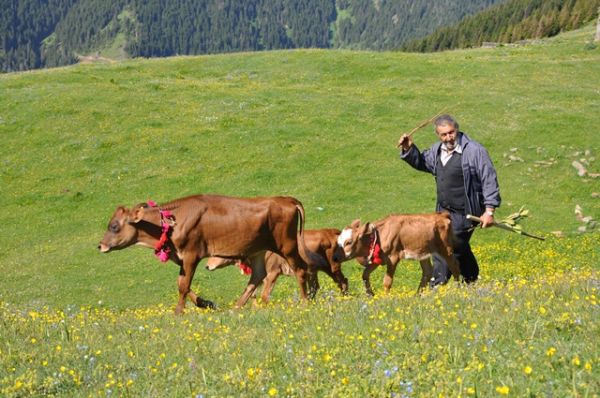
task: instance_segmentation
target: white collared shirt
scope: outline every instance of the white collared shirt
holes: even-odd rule
[[[450,152],[448,150],[446,146],[446,144],[442,143],[441,147],[440,156],[440,160],[443,166],[447,165],[446,164],[452,156],[454,152],[461,154],[462,154],[462,146],[457,142],[454,149]]]

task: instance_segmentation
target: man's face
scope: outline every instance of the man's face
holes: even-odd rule
[[[450,151],[454,150],[456,145],[457,131],[453,125],[445,124],[436,127],[436,132],[441,142],[445,144],[448,150]]]

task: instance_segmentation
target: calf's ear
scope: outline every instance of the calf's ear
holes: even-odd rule
[[[358,234],[359,238],[363,236],[372,232],[373,228],[372,224],[368,222],[367,222],[361,226]]]
[[[129,219],[128,220],[129,223],[137,223],[142,220],[144,215],[145,209],[145,207],[141,205],[137,205],[131,210]]]
[[[350,226],[353,230],[357,229],[360,225],[360,219],[357,219],[353,221]]]

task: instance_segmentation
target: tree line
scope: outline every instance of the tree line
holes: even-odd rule
[[[490,8],[478,14],[466,17],[458,24],[444,28],[440,28],[426,37],[409,41],[400,48],[405,51],[430,52],[450,49],[476,47],[481,46],[483,42],[511,43],[527,39],[550,37],[562,32],[576,29],[596,18],[600,4],[600,0],[511,0]]]
[[[5,72],[64,65],[77,62],[78,56],[96,52],[108,47],[118,39],[123,41],[126,54],[130,57],[154,57],[295,48],[339,48],[380,50],[403,49],[413,51],[435,51],[448,48],[475,46],[484,41],[513,41],[525,38],[546,36],[577,27],[595,16],[600,0],[404,0],[110,0],[0,0],[3,10],[0,16],[0,71]],[[441,26],[449,26],[461,21],[458,25],[437,30]]]

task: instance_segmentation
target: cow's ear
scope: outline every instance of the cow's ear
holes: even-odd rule
[[[145,206],[141,205],[137,205],[131,210],[129,219],[128,220],[129,223],[136,223],[140,222],[143,218],[145,211]]]
[[[357,219],[353,221],[350,226],[352,228],[350,229],[356,230],[360,225],[360,219]]]

